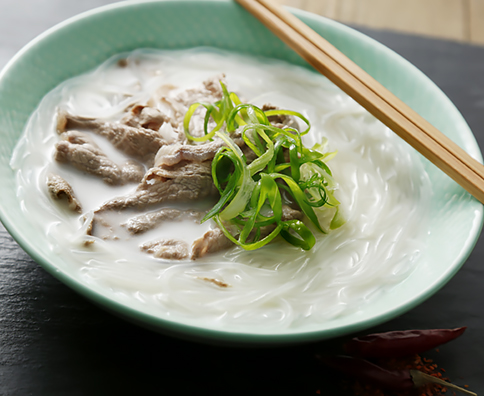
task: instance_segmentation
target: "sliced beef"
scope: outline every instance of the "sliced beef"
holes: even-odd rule
[[[123,226],[132,234],[140,234],[156,227],[166,221],[180,221],[187,218],[192,219],[196,222],[200,222],[205,213],[203,212],[192,210],[182,210],[171,208],[165,208],[160,210],[147,213],[131,218],[126,222],[121,224]]]
[[[221,229],[216,228],[206,232],[202,237],[194,241],[192,245],[192,254],[191,256],[192,260],[203,257],[207,254],[216,252],[230,248],[234,244],[225,235]],[[290,208],[289,206],[283,205],[282,208],[282,221],[293,220],[302,220],[303,214],[301,211]],[[275,224],[261,228],[261,238],[266,236],[275,229]]]
[[[61,134],[70,129],[88,129],[99,135],[104,137],[112,143],[114,147],[128,155],[138,159],[151,166],[155,156],[160,147],[167,143],[158,131],[141,127],[134,127],[119,123],[105,122],[95,119],[76,116],[70,114],[66,112],[61,112],[58,114],[57,129]]]
[[[141,250],[153,255],[156,258],[168,259],[173,260],[180,260],[184,259],[188,257],[188,247],[186,243],[182,241],[170,239],[168,240],[161,240],[153,242],[149,242],[140,246]]]
[[[140,182],[144,174],[144,167],[135,161],[131,160],[126,163],[122,168],[112,161],[107,156],[88,135],[78,131],[69,131],[62,134],[63,140],[57,143],[54,157],[56,161],[63,163],[69,163],[81,171],[100,177],[108,184],[115,185],[125,184],[127,182]]]
[[[136,105],[122,118],[121,123],[133,127],[139,127],[156,131],[158,131],[162,124],[172,122],[169,116],[161,112],[157,109],[151,107],[140,105]]]
[[[121,180],[119,184],[125,184],[126,182],[130,182],[139,183],[142,179],[145,173],[145,168],[142,164],[137,161],[133,160],[127,160],[121,167]],[[63,139],[73,144],[82,145],[86,145],[91,146],[95,148],[95,152],[105,156],[105,155],[93,140],[89,138],[87,134],[77,131],[72,130],[62,134]],[[118,165],[113,162],[113,167]]]
[[[198,145],[176,143],[162,147],[158,152],[155,158],[155,166],[172,166],[182,161],[202,162],[213,159],[216,153],[224,144],[223,140],[218,138],[213,141]]]
[[[176,95],[166,95],[161,100],[172,108],[174,115],[174,122],[179,125],[183,125],[183,119],[190,105],[196,102],[203,102],[214,103],[220,100],[223,94],[220,81],[224,82],[225,76],[222,74],[208,79],[201,84],[200,86],[180,92]],[[194,116],[192,118],[196,125],[195,130],[199,132],[203,130],[203,117]],[[196,133],[191,133],[194,135],[199,135]]]
[[[216,252],[227,249],[233,246],[233,242],[228,239],[220,228],[216,228],[206,232],[202,237],[194,241],[192,245],[191,259],[195,260],[204,256],[207,254]]]
[[[197,87],[193,88],[183,91],[174,97],[177,102],[182,104],[187,107],[196,102],[203,102],[214,103],[221,99],[223,94],[222,88],[220,83],[221,81],[225,84],[225,74],[221,74],[212,77],[202,82],[202,84]]]
[[[155,158],[155,166],[172,166],[182,161],[202,162],[213,159],[220,148],[225,146],[225,142],[221,139],[217,137],[214,140],[206,142],[202,144],[191,144],[178,142],[161,147]],[[241,150],[245,156],[248,164],[258,157],[251,148],[246,145],[239,131],[236,131],[230,136],[234,143],[241,148]]]
[[[80,203],[75,196],[72,188],[68,182],[58,175],[53,174],[49,174],[47,180],[47,184],[48,190],[51,195],[54,199],[61,200],[66,200],[68,204],[69,209],[78,213],[82,213],[82,209]]]
[[[67,141],[70,143],[80,145],[90,145],[100,150],[96,143],[85,133],[73,130],[67,132],[62,135],[62,139]]]
[[[105,218],[99,215],[94,214],[88,227],[87,232],[88,235],[92,235],[104,240],[119,240],[120,238],[116,231],[116,227],[112,223],[112,222]]]
[[[80,170],[102,178],[105,183],[115,185],[121,184],[122,180],[122,170],[112,161],[111,161],[99,147],[85,135],[76,131],[71,131],[63,135],[66,140],[62,140],[55,145],[56,149],[54,157],[56,161],[63,163],[69,163]]]
[[[98,209],[98,212],[106,210],[119,210],[131,207],[142,208],[151,205],[158,204],[164,202],[188,202],[198,200],[213,195],[217,194],[217,190],[213,184],[211,173],[211,162],[209,161],[198,163],[183,161],[172,167],[155,167],[150,169],[146,174],[134,193],[126,196],[118,197],[108,201]]]
[[[129,160],[121,167],[122,174],[122,178],[123,182],[128,182],[139,183],[143,179],[145,172],[145,167],[137,161],[133,160]]]

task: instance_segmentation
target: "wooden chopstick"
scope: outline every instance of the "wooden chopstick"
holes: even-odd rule
[[[268,0],[236,0],[306,61],[330,80],[413,147],[458,183],[482,203],[484,203],[484,166],[474,159],[455,143],[399,99],[337,49],[288,11]]]

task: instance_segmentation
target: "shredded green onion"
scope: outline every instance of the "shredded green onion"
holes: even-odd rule
[[[329,226],[330,230],[337,228],[345,223],[338,208],[339,202],[332,194],[338,186],[326,162],[335,156],[336,152],[324,152],[327,139],[309,149],[303,145],[302,137],[310,131],[311,127],[309,120],[298,112],[289,110],[270,110],[264,111],[255,105],[242,102],[235,93],[229,92],[221,81],[222,99],[214,103],[196,102],[189,107],[184,119],[184,130],[186,138],[195,142],[203,142],[218,137],[225,142],[225,146],[218,150],[212,162],[212,175],[214,184],[220,193],[220,199],[207,214],[201,222],[213,219],[230,241],[248,250],[257,249],[267,244],[279,235],[292,245],[307,250],[313,247],[316,240],[312,232],[305,223],[299,220],[283,220],[283,205],[297,205],[312,225],[321,232],[326,233],[318,219],[318,212],[326,208],[333,208],[334,213]],[[298,118],[308,126],[303,132],[291,127],[278,128],[269,122],[270,116],[288,116]],[[190,132],[190,120],[200,106],[205,108],[203,136],[193,136]],[[239,132],[246,145],[255,153],[256,158],[248,164],[245,155],[232,138],[235,131]]]

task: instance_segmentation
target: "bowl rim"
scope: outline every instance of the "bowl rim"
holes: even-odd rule
[[[282,333],[255,333],[212,328],[159,317],[127,305],[95,290],[54,265],[23,238],[21,231],[10,217],[7,209],[0,204],[0,219],[9,233],[22,248],[45,270],[70,288],[98,306],[116,315],[149,329],[180,338],[216,344],[243,345],[270,345],[293,344],[331,338],[362,330],[392,319],[414,308],[439,290],[457,273],[471,253],[478,240],[484,221],[482,205],[475,210],[475,217],[469,237],[447,272],[440,278],[437,286],[427,290],[409,302],[403,303],[395,307],[389,312],[384,312],[364,320],[327,329],[311,330],[296,329]],[[377,48],[391,58],[396,58],[428,81],[430,87],[440,98],[452,105],[469,133],[476,150],[474,156],[482,163],[482,156],[471,130],[460,113],[443,91],[439,88],[421,71],[401,56],[386,46],[364,34],[346,25],[306,11],[287,7],[294,14],[303,20],[326,24],[341,31],[355,39]],[[74,22],[114,10],[128,8],[150,3],[200,3],[229,4],[233,0],[129,0],[98,7],[81,13],[55,25],[39,35],[23,47],[4,67],[0,73],[0,81],[30,49],[46,38]]]

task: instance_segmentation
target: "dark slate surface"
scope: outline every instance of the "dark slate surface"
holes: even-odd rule
[[[44,271],[23,252],[0,225],[0,395],[9,396],[40,395],[56,396],[67,395],[178,395],[201,394],[240,395],[315,395],[318,389],[324,394],[339,394],[326,388],[329,379],[314,363],[312,357],[315,352],[332,348],[339,340],[302,346],[266,349],[233,349],[195,344],[156,334],[111,316],[80,297]],[[460,272],[438,293],[421,305],[401,317],[370,330],[381,331],[401,329],[469,326],[463,337],[427,355],[447,370],[446,374],[457,384],[468,384],[476,393],[484,392],[484,294],[482,286],[484,279],[484,241],[482,237]],[[465,117],[475,134],[480,146],[484,148],[484,48],[419,37],[365,29],[359,29],[399,53],[426,73],[453,101]],[[112,2],[105,0],[88,0],[81,2],[57,0],[0,0],[0,68],[27,42],[45,29],[66,18],[93,7]]]

